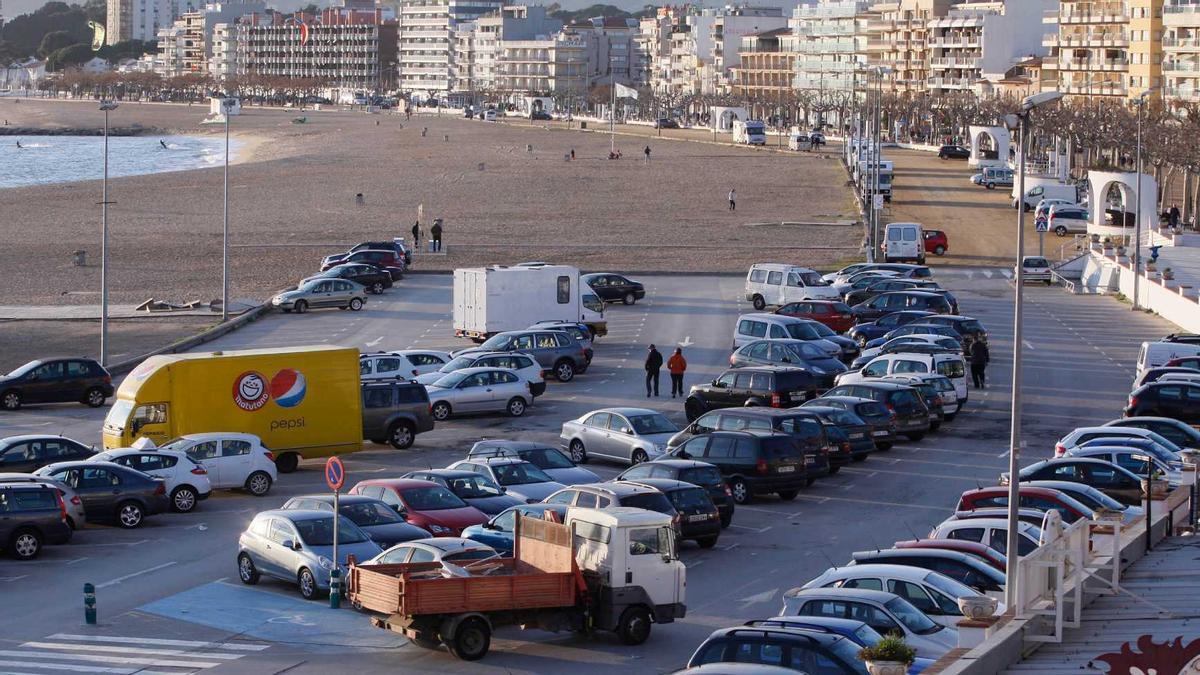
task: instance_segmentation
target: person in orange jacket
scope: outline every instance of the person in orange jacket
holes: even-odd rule
[[[670,375],[672,388],[671,394],[674,399],[677,393],[680,397],[684,395],[683,384],[683,377],[687,367],[687,363],[682,353],[682,349],[677,347],[674,353],[668,360],[667,364]]]

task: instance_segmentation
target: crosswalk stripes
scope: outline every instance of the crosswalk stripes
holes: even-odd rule
[[[271,645],[261,643],[222,642],[72,634],[59,633],[37,641],[26,642],[13,649],[0,649],[0,675],[48,675],[52,673],[94,673],[106,675],[188,675],[219,666],[266,649]]]

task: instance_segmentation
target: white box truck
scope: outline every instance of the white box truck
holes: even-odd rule
[[[505,331],[526,329],[539,322],[566,322],[587,324],[595,337],[605,335],[607,331],[602,302],[592,289],[581,282],[578,268],[562,265],[464,268],[454,270],[453,295],[453,325],[456,336],[480,340]]]
[[[760,120],[735,120],[732,126],[733,142],[737,144],[762,145],[766,145],[765,124]]]

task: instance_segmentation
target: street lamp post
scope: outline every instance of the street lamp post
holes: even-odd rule
[[[108,146],[109,112],[116,109],[119,105],[114,101],[102,101],[99,108],[104,114],[103,172],[102,193],[102,231],[101,254],[101,325],[100,348],[100,364],[107,367],[108,359],[108,282],[107,278],[108,244],[109,237],[107,212],[109,203],[107,187],[108,175]]]
[[[1146,97],[1155,91],[1158,87],[1153,87],[1144,91],[1137,97],[1136,102],[1138,108],[1137,129],[1136,170],[1137,174],[1135,192],[1135,240],[1133,244],[1132,266],[1133,270],[1133,294],[1131,306],[1131,311],[1140,309],[1139,300],[1141,265],[1141,254],[1142,202],[1141,198],[1142,176],[1143,171],[1142,162],[1142,137],[1143,119]]]
[[[229,316],[229,164],[230,122],[231,111],[233,106],[232,99],[227,96],[221,100],[225,119],[225,140],[223,214],[222,263],[222,322],[228,321]]]
[[[1021,399],[1023,348],[1023,293],[1024,273],[1023,269],[1025,209],[1023,199],[1025,192],[1025,171],[1029,116],[1035,108],[1061,99],[1064,94],[1054,91],[1033,95],[1024,100],[1019,113],[1006,116],[1006,124],[1010,130],[1018,130],[1019,148],[1019,166],[1018,189],[1019,200],[1017,226],[1017,253],[1016,257],[1012,381],[1010,421],[1009,480],[1006,548],[1010,561],[1006,569],[1005,604],[1011,608],[1016,606],[1018,595],[1018,570],[1019,482],[1019,460],[1021,437]]]

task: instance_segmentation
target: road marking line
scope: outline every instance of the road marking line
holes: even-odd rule
[[[200,648],[214,646],[222,649],[248,651],[260,651],[269,648],[270,644],[224,642],[226,643],[171,639],[160,639],[70,634],[59,633],[50,636],[46,639],[53,639],[98,642],[108,642],[120,644],[137,644]]]
[[[799,498],[823,501],[839,501],[866,504],[915,508],[945,512],[946,508],[943,506],[931,506],[908,503],[900,503],[887,501],[859,499],[842,497],[822,496],[815,496],[800,494]]]
[[[748,530],[757,533],[762,533],[772,529],[772,526],[767,526],[763,528],[757,528],[736,524],[731,523],[730,526],[731,527]]]
[[[64,642],[45,642],[36,641],[23,643],[20,647],[52,650],[85,651],[127,653],[134,655],[159,656],[181,656],[187,658],[195,658],[199,657],[226,660],[235,660],[241,658],[246,654],[226,654],[206,651],[202,652],[190,652],[186,650],[172,649],[137,648],[128,646],[111,646],[91,644],[75,644]]]
[[[1027,340],[1022,339],[1022,343],[1026,349],[1030,349],[1028,350],[1034,351],[1035,349],[1033,345]]]
[[[37,663],[15,660],[0,660],[0,667],[16,667],[63,671],[93,673],[100,673],[116,675],[178,675],[178,673],[169,673],[162,671],[145,670],[138,668],[108,668],[99,666],[46,663]],[[2,671],[2,675],[35,675],[32,673],[28,673],[12,671]]]
[[[203,669],[224,665],[219,661],[208,662],[200,661],[189,662],[165,659],[139,658],[111,656],[96,656],[81,654],[50,652],[30,652],[10,650],[0,650],[0,656],[42,659],[43,658],[50,658],[91,662],[174,667]]]
[[[0,581],[10,582],[17,581],[22,579],[27,578],[28,575],[23,575],[19,576],[0,577]]]
[[[115,585],[132,578],[172,566],[176,564],[175,560],[123,576],[117,578],[97,585],[96,588],[103,588]]]

